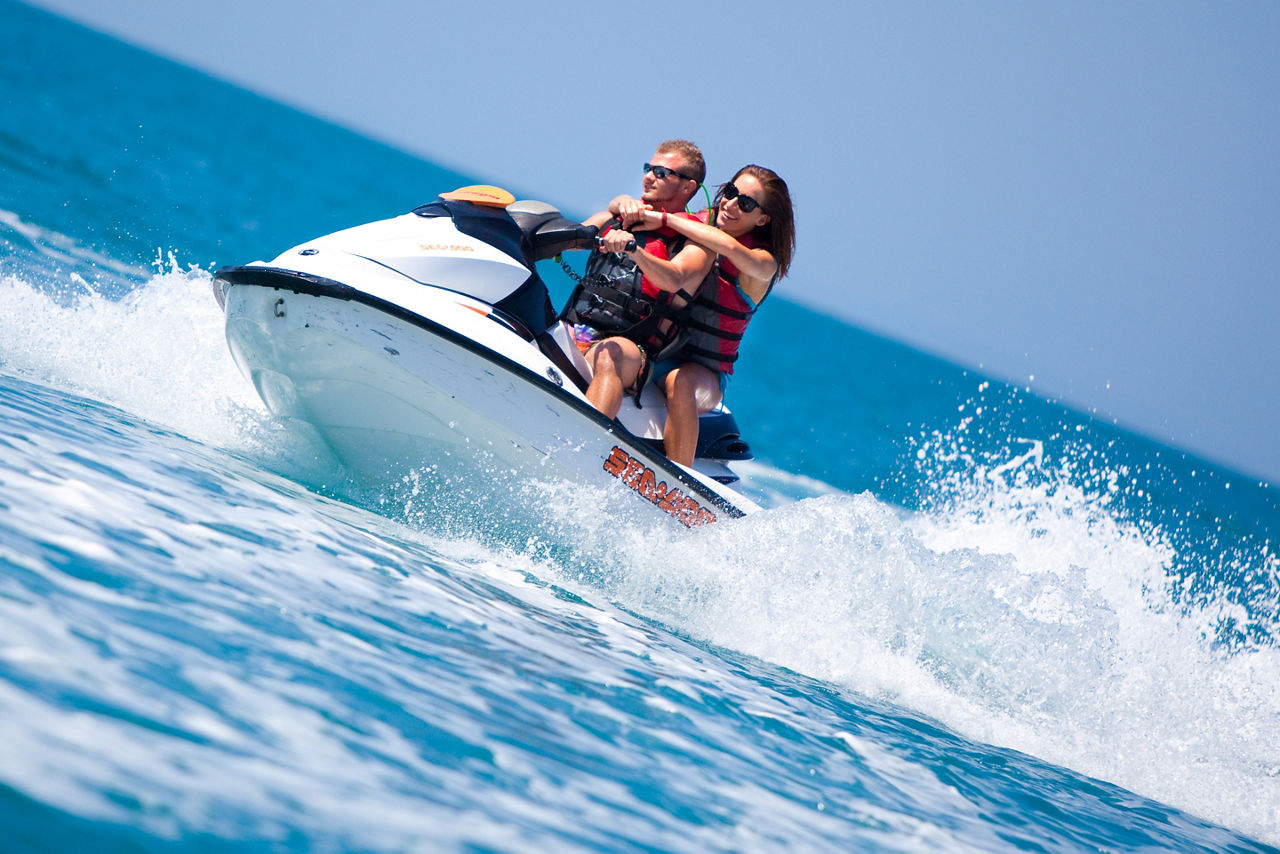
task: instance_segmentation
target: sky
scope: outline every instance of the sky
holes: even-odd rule
[[[1172,0],[1048,2],[782,2],[601,4],[400,0],[28,0],[46,9],[427,159],[586,217],[621,192],[638,193],[642,166],[659,140],[684,136],[704,148],[711,182],[722,182],[748,161],[772,167],[788,181],[795,202],[798,242],[792,273],[774,293],[1278,485],[1280,475],[1280,3]],[[814,359],[841,358],[818,347]]]

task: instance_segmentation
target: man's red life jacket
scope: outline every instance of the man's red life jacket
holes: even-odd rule
[[[570,299],[565,317],[572,322],[586,324],[599,332],[628,338],[644,349],[651,360],[661,360],[672,350],[683,327],[693,296],[684,292],[672,293],[661,290],[649,280],[626,253],[595,252],[588,260],[585,273]],[[687,239],[669,228],[635,232],[636,239],[643,251],[663,260],[672,260],[686,244]],[[615,218],[601,232],[606,233],[619,224]],[[679,213],[669,215],[696,218],[689,214]]]

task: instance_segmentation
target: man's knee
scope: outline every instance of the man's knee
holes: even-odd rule
[[[595,347],[595,351],[593,355],[593,365],[594,373],[598,375],[603,372],[618,374],[622,360],[621,348],[614,341],[605,341]]]
[[[642,365],[642,357],[637,347],[625,339],[610,339],[595,347],[595,357],[593,368],[596,375],[607,373],[617,377],[625,387],[634,382]]]

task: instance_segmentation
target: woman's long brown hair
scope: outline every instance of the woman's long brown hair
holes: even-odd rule
[[[774,257],[778,264],[778,279],[787,274],[795,249],[795,229],[793,208],[788,186],[784,180],[773,170],[754,164],[748,164],[737,171],[729,183],[734,183],[742,174],[750,174],[760,182],[767,197],[760,202],[770,221],[752,231]],[[712,203],[712,210],[717,212],[723,199],[723,184]]]

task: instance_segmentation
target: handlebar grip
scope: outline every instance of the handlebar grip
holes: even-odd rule
[[[631,252],[636,251],[638,244],[634,239],[627,242],[624,248],[624,251]],[[596,246],[599,247],[603,242],[602,238],[596,237]]]

